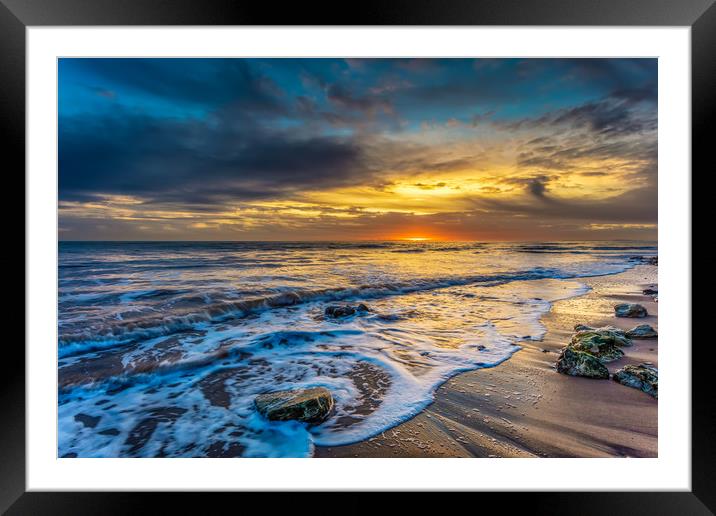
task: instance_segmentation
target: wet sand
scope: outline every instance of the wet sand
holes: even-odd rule
[[[651,296],[642,295],[642,289],[657,286],[657,266],[640,265],[622,274],[589,278],[582,280],[593,289],[583,296],[557,302],[542,320],[548,332],[542,342],[524,341],[519,344],[524,348],[498,367],[460,374],[443,384],[436,393],[434,403],[414,418],[363,442],[341,447],[316,447],[315,457],[656,457],[658,452],[657,429],[657,400],[645,393],[610,380],[599,380],[566,376],[556,372],[554,365],[560,350],[569,342],[575,323],[596,326],[611,325],[625,329],[641,324],[649,324],[658,330],[658,305]],[[632,347],[623,348],[626,356],[607,365],[611,373],[629,363],[649,362],[658,367],[658,339],[634,339]],[[647,308],[650,316],[640,319],[616,318],[612,307],[619,302],[638,302]]]

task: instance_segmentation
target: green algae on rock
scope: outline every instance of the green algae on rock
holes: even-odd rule
[[[608,330],[593,330],[591,331],[581,331],[574,334],[568,347],[570,347],[577,351],[589,353],[602,362],[610,362],[618,359],[622,357],[625,353],[618,347],[631,345],[631,342],[624,336]]]
[[[284,421],[289,420],[296,420],[314,424],[319,423],[327,417],[334,405],[334,401],[330,391],[322,387],[313,388],[279,391],[258,395],[255,400],[255,405],[258,411],[265,417],[270,420]]]
[[[625,347],[632,346],[632,343],[625,330],[613,326],[593,327],[582,324],[578,324],[573,327],[576,332],[597,332],[614,339],[617,345]]]
[[[575,350],[571,346],[567,346],[562,351],[557,361],[556,367],[558,372],[564,374],[572,376],[579,376],[597,379],[609,379],[609,372],[599,359],[587,352]]]
[[[619,383],[634,388],[638,389],[658,399],[658,369],[648,364],[643,363],[638,365],[626,365],[614,374],[613,379]]]
[[[602,364],[621,358],[624,354],[620,347],[632,345],[630,339],[626,337],[624,331],[613,327],[594,328],[579,324],[574,327],[577,332],[572,337],[570,342],[562,351],[557,361],[557,372],[573,376],[582,376],[593,378],[609,379],[608,369]]]

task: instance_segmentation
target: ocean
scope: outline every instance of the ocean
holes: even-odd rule
[[[430,404],[439,385],[460,372],[496,366],[520,350],[520,342],[541,340],[545,331],[539,320],[555,301],[586,293],[581,277],[619,273],[640,263],[637,257],[657,255],[656,242],[587,242],[535,243],[417,242],[60,242],[59,248],[58,295],[58,457],[309,457],[316,446],[337,446],[370,438],[410,418]],[[267,421],[257,413],[252,402],[259,393],[316,386],[329,388],[336,402],[332,413],[322,425]],[[365,303],[370,311],[339,319],[324,316],[327,305]]]

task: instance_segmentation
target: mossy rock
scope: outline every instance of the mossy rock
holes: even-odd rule
[[[255,405],[258,411],[265,417],[270,420],[284,421],[289,420],[296,420],[314,424],[321,423],[328,415],[334,406],[334,401],[330,391],[322,387],[313,388],[279,391],[258,395],[255,400]]]
[[[647,324],[643,324],[635,327],[629,330],[624,334],[631,339],[640,339],[657,338],[658,335],[655,329],[651,326]]]
[[[613,379],[623,385],[638,389],[658,399],[658,369],[648,364],[640,364],[638,365],[626,365],[614,374]]]
[[[596,379],[609,379],[609,371],[599,359],[589,353],[573,349],[571,346],[566,346],[562,351],[557,361],[556,366],[558,372],[564,374],[572,376],[578,376]]]
[[[632,344],[625,336],[608,330],[592,330],[590,331],[581,331],[574,334],[568,346],[577,351],[585,352],[591,354],[602,362],[610,362],[618,359],[622,357],[625,353],[618,347]]]
[[[631,303],[622,303],[614,306],[615,314],[618,317],[637,318],[641,318],[646,317],[648,313],[645,307],[639,304]]]

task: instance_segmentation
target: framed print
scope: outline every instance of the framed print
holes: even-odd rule
[[[713,39],[716,11],[711,2],[570,2],[413,4],[362,10],[351,20],[230,4],[63,2],[2,0],[5,141],[26,177],[26,347],[9,350],[16,368],[4,380],[3,509],[16,514],[54,512],[133,512],[147,502],[133,491],[482,491],[531,491],[522,498],[533,510],[551,513],[710,514],[715,504],[708,480],[714,469],[706,352],[691,336],[691,185],[693,168],[704,166],[713,100]]]

